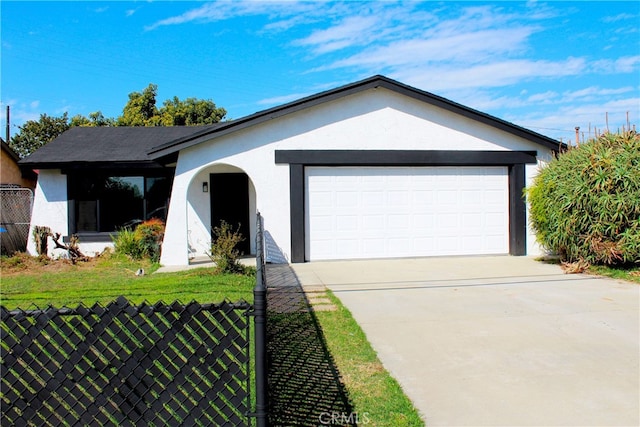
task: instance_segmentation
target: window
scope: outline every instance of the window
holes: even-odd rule
[[[70,215],[70,225],[71,233],[87,233],[112,232],[124,227],[129,227],[151,218],[159,218],[165,222],[171,189],[172,176],[118,176],[96,175],[88,176],[87,175],[68,175],[69,189]]]

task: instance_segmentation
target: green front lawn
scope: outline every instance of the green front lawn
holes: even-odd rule
[[[158,267],[147,261],[132,261],[122,256],[108,255],[103,258],[73,265],[58,261],[38,261],[26,256],[2,259],[2,274],[0,284],[0,304],[8,309],[38,307],[43,308],[49,305],[75,307],[80,303],[91,305],[97,302],[106,303],[122,295],[134,304],[138,304],[146,300],[151,303],[161,301],[171,303],[177,300],[185,304],[194,300],[200,303],[220,302],[225,299],[235,302],[239,300],[253,301],[254,277],[235,275],[216,275],[209,269],[190,270],[176,273],[152,274]],[[139,276],[135,274],[141,267],[146,274]]]

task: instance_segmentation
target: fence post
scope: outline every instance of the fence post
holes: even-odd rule
[[[264,249],[263,230],[263,222],[259,211],[257,215],[256,252],[256,285],[254,289],[254,304],[255,348],[255,371],[256,403],[255,414],[257,427],[268,427],[268,422],[267,414],[268,410],[267,367],[267,354],[266,319],[267,309],[266,290]]]

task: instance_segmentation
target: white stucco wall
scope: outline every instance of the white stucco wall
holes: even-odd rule
[[[33,228],[36,226],[48,226],[53,233],[59,233],[64,236],[68,234],[67,186],[66,175],[63,175],[60,170],[40,170],[34,196],[34,201],[27,246],[27,251],[33,255],[37,255],[36,247],[33,235]],[[52,249],[53,245],[50,241],[49,246],[49,256],[56,256],[60,254]]]
[[[189,258],[188,242],[197,252],[208,246],[209,232],[208,217],[209,201],[199,194],[201,182],[207,179],[210,167],[217,164],[233,166],[245,172],[255,187],[255,207],[264,217],[266,231],[286,259],[290,259],[289,188],[289,165],[275,165],[275,150],[300,149],[355,150],[525,150],[539,152],[539,162],[550,160],[551,152],[522,138],[384,89],[377,88],[304,110],[182,150],[179,155],[161,262],[165,265],[185,265]],[[526,240],[528,255],[540,252],[530,229]],[[525,171],[528,184],[537,172],[537,165],[527,165]]]
[[[34,226],[48,226],[53,233],[59,233],[63,237],[69,235],[68,222],[67,176],[57,169],[47,170],[43,169],[39,171],[38,179],[35,191],[31,222],[27,246],[28,254],[37,255],[33,232]],[[101,252],[107,247],[113,247],[112,242],[84,242],[80,240],[79,245],[80,251],[86,255],[92,256]],[[48,256],[55,258],[67,256],[66,250],[54,249],[54,244],[49,238],[48,247]]]

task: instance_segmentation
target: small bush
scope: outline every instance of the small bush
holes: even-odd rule
[[[219,273],[245,273],[245,269],[243,265],[237,262],[241,254],[237,248],[237,244],[245,240],[239,231],[240,225],[235,231],[226,221],[221,221],[220,226],[213,228],[213,236],[210,257],[216,265],[216,268]]]
[[[124,229],[120,230],[117,235],[113,238],[115,253],[124,254],[136,260],[144,258],[148,258],[155,262],[159,262],[162,241],[164,234],[164,223],[160,220],[156,219],[152,219],[139,224],[134,230]]]
[[[134,232],[134,235],[140,246],[144,255],[150,258],[154,262],[158,262],[160,258],[160,254],[161,246],[164,235],[165,225],[160,219],[151,219],[144,222],[137,226]]]
[[[545,248],[558,254],[566,262],[586,261],[591,264],[603,264],[610,265],[640,262],[640,136],[634,130],[616,134],[606,134],[559,155],[540,171],[527,193],[530,204],[531,223],[536,232],[538,242]]]
[[[116,236],[112,238],[114,245],[114,250],[116,254],[123,254],[128,256],[133,259],[140,259],[143,257],[143,253],[139,244],[136,238],[133,230],[125,229],[121,229]]]

